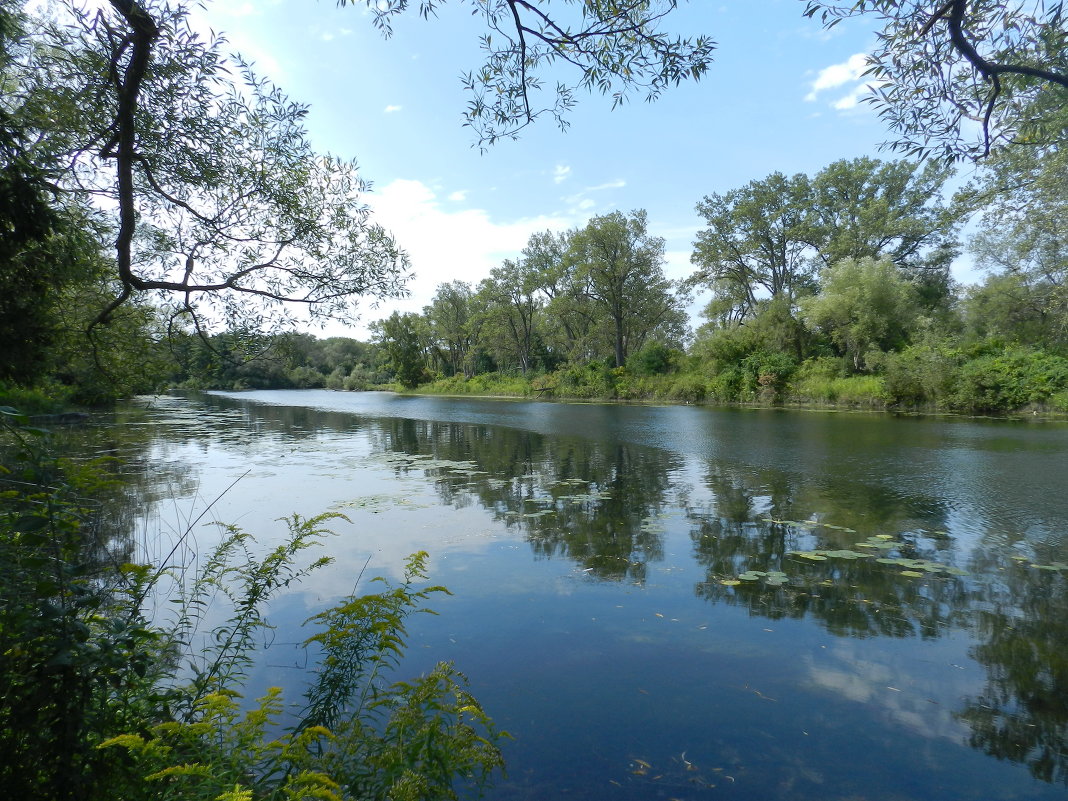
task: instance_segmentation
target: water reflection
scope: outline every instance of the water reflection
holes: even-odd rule
[[[1041,782],[1068,785],[1068,565],[1062,530],[1068,530],[1068,514],[1049,490],[1068,470],[1068,437],[1059,429],[1046,438],[1034,429],[831,416],[711,414],[707,410],[577,407],[573,411],[531,403],[527,423],[519,405],[460,404],[413,399],[403,404],[349,411],[251,403],[239,398],[212,396],[201,400],[162,400],[145,422],[129,417],[129,428],[143,432],[145,464],[166,464],[170,447],[228,448],[250,457],[274,450],[288,454],[276,469],[291,470],[297,484],[299,466],[323,459],[324,444],[366,438],[367,456],[332,445],[337,470],[356,470],[371,463],[399,480],[426,482],[444,507],[485,511],[498,528],[524,543],[535,560],[568,562],[583,580],[645,587],[673,564],[672,543],[683,543],[687,586],[706,608],[737,609],[764,621],[794,621],[836,638],[826,657],[803,656],[799,666],[812,688],[855,704],[881,704],[888,720],[913,732],[970,744],[977,752],[1025,766]],[[964,695],[947,695],[948,680],[930,678],[908,660],[923,658],[917,649],[881,664],[861,642],[931,645],[956,638],[970,641],[968,654],[986,675]],[[166,492],[192,493],[196,485],[175,463]],[[900,693],[905,676],[912,683],[909,695]]]
[[[574,560],[585,571],[603,579],[644,582],[648,564],[663,560],[662,529],[657,522],[677,494],[670,475],[680,461],[667,454],[617,441],[590,440],[573,437],[550,437],[524,430],[407,420],[383,421],[375,437],[381,452],[406,457],[393,461],[398,474],[419,469],[434,480],[443,504],[461,506],[476,501],[512,529],[521,532],[538,558],[562,557]]]
[[[977,642],[969,654],[986,669],[986,683],[981,692],[966,699],[957,716],[971,728],[970,745],[992,756],[1025,764],[1036,779],[1068,785],[1068,610],[1065,572],[1033,568],[1028,560],[1011,559],[997,567],[1000,581],[984,583],[971,619]]]

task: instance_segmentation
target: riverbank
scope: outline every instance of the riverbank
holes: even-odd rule
[[[985,372],[968,363],[940,376],[926,376],[922,385],[905,375],[833,375],[836,366],[820,360],[804,363],[788,377],[764,373],[747,383],[728,371],[710,375],[691,370],[659,375],[637,375],[624,368],[610,368],[597,364],[527,377],[492,373],[467,377],[456,375],[400,391],[405,394],[436,396],[516,398],[570,401],[661,403],[737,407],[867,411],[921,414],[990,415],[1020,418],[1068,418],[1068,361],[1054,357],[1059,364],[1041,364],[1042,370],[1007,369],[1004,362]]]

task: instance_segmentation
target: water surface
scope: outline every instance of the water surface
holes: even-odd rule
[[[422,548],[431,554],[431,578],[454,592],[433,602],[440,616],[415,619],[406,671],[421,672],[440,659],[454,659],[495,721],[515,736],[504,748],[510,771],[490,795],[495,799],[918,799],[1060,799],[1068,782],[1068,425],[824,413],[401,397],[386,393],[264,391],[140,399],[115,415],[115,443],[138,440],[136,470],[150,500],[142,521],[150,558],[167,554],[193,519],[204,513],[180,548],[191,559],[219,536],[206,520],[236,523],[268,544],[283,533],[280,516],[343,511],[328,548],[336,563],[271,610],[281,628],[253,676],[253,691],[276,683],[298,692],[305,672],[296,648],[300,621],[353,588],[362,572],[398,577],[405,555]]]

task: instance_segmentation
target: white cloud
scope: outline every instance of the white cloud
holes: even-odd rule
[[[372,220],[390,231],[409,254],[415,276],[409,283],[410,297],[396,301],[386,301],[377,310],[364,307],[362,317],[363,328],[349,331],[344,335],[367,338],[366,324],[371,320],[388,316],[393,310],[419,312],[430,303],[439,284],[455,280],[476,284],[505,259],[517,257],[532,233],[545,230],[564,230],[579,224],[575,217],[546,215],[503,222],[492,219],[489,211],[482,209],[447,210],[433,189],[421,181],[398,179],[377,188],[363,199],[372,208]],[[457,192],[444,198],[452,201]]]
[[[572,214],[589,211],[597,206],[598,202],[590,197],[591,194],[608,190],[626,187],[626,181],[621,178],[601,184],[584,188],[578,192],[563,198]]]
[[[458,190],[451,193],[447,196],[449,201],[457,202],[461,202],[465,200],[467,196],[468,192],[467,190]]]
[[[805,99],[810,102],[815,101],[819,93],[828,89],[836,88],[859,80],[867,67],[867,54],[859,53],[851,56],[845,62],[829,66],[821,70],[811,85],[811,90]]]
[[[571,171],[571,167],[566,165],[556,165],[553,174],[554,183],[558,184],[569,178]]]
[[[331,41],[335,38],[334,34],[330,32],[326,32],[321,35],[321,40],[325,42]]]
[[[872,85],[868,84],[864,84],[856,87],[846,95],[835,101],[832,105],[833,108],[840,111],[850,110],[856,107],[862,98],[872,93]]]
[[[389,114],[397,112],[402,110],[403,106],[399,105],[387,105],[384,110],[384,113]]]
[[[626,186],[626,181],[622,179],[617,179],[613,181],[587,188],[585,191],[589,192],[600,191],[610,189],[622,188]]]
[[[816,101],[821,93],[834,89],[848,87],[848,91],[829,103],[832,109],[845,112],[855,110],[863,99],[885,84],[884,80],[863,76],[868,67],[868,58],[866,54],[859,53],[853,55],[844,62],[826,67],[818,73],[805,100],[809,102]]]

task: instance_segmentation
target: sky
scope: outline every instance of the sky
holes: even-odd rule
[[[523,131],[518,141],[501,141],[483,152],[461,118],[468,99],[459,76],[481,65],[479,21],[468,3],[452,0],[426,21],[413,10],[397,20],[388,40],[374,26],[363,1],[340,8],[328,0],[214,0],[197,13],[196,26],[224,32],[230,47],[252,61],[257,72],[309,107],[306,123],[314,147],[356,162],[372,190],[364,197],[376,221],[391,231],[410,256],[414,273],[408,298],[361,306],[359,326],[333,324],[314,333],[369,338],[367,324],[396,310],[421,312],[442,282],[458,280],[476,284],[505,259],[517,257],[532,233],[581,227],[593,216],[645,208],[651,234],[666,239],[666,274],[675,280],[690,275],[692,244],[703,223],[694,206],[706,195],[728,191],[776,172],[813,174],[838,159],[895,157],[878,146],[891,135],[862,98],[870,81],[861,78],[867,52],[876,40],[869,20],[845,21],[830,31],[803,15],[803,0],[683,0],[661,27],[684,36],[707,35],[717,43],[713,63],[701,81],[684,83],[648,104],[639,96],[613,111],[608,97],[582,94],[565,132],[546,117]],[[966,260],[954,267],[959,280],[973,280]],[[694,324],[706,298],[699,295],[691,309]]]

